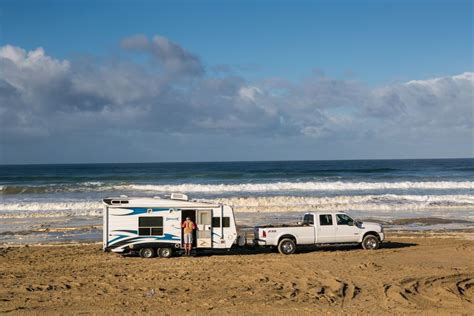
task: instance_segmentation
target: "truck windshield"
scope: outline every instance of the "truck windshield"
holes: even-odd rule
[[[303,225],[307,225],[306,226],[310,225],[314,225],[314,216],[311,214],[305,214],[303,220]]]

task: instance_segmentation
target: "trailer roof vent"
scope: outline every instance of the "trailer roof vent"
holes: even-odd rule
[[[176,193],[172,193],[170,197],[173,200],[177,200],[188,201],[189,199],[189,198],[186,194]]]

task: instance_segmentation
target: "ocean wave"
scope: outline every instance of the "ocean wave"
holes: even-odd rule
[[[26,185],[22,186],[14,185],[0,185],[0,194],[12,194],[10,195],[19,194],[35,194],[50,193],[71,192],[75,192],[98,191],[106,190],[111,187],[103,184],[105,183],[98,181],[88,181],[86,182],[82,182],[75,184],[60,184],[36,185]]]
[[[393,212],[395,216],[397,211],[421,211],[457,209],[474,210],[474,196],[470,195],[406,195],[384,194],[382,195],[365,195],[326,197],[289,196],[245,197],[230,197],[214,199],[212,201],[233,206],[236,212],[288,212],[321,211],[360,211],[369,213],[374,211],[385,212]],[[0,204],[0,218],[58,217],[73,216],[101,216],[103,207],[100,201],[73,201],[69,202],[29,202],[7,203]]]
[[[98,201],[71,201],[69,202],[30,202],[4,203],[0,204],[0,218],[20,218],[49,217],[88,216],[102,216],[102,204]]]
[[[240,192],[264,192],[279,192],[316,191],[368,191],[391,190],[431,190],[474,189],[474,182],[470,181],[410,181],[388,182],[363,182],[333,181],[279,182],[255,183],[223,184],[197,184],[193,183],[175,184],[106,184],[97,180],[96,182],[84,182],[73,185],[71,184],[56,184],[33,186],[16,186],[6,185],[0,186],[0,194],[10,195],[21,194],[34,194],[68,192],[103,192],[107,191],[112,192],[128,191],[155,192],[217,193]]]
[[[263,183],[222,184],[189,184],[167,185],[136,184],[117,186],[113,187],[117,190],[145,191],[156,192],[200,192],[205,193],[246,192],[277,192],[300,191],[344,191],[385,190],[436,189],[474,189],[474,182],[468,181],[427,181],[413,182],[409,181],[399,182],[356,182],[334,181],[332,182],[285,182]]]
[[[405,195],[385,194],[383,195],[359,195],[353,196],[319,197],[281,196],[269,197],[235,197],[216,199],[219,202],[232,205],[237,210],[243,212],[289,212],[314,210],[329,211],[348,211],[352,210],[361,211],[382,211],[387,212],[394,211],[407,211],[430,210],[454,208],[459,209],[474,209],[474,196],[470,195]]]

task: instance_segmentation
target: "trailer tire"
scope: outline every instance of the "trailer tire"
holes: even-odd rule
[[[281,240],[278,245],[278,250],[281,254],[288,255],[292,254],[295,252],[296,248],[296,244],[294,240],[287,238],[285,238]]]
[[[372,234],[367,234],[363,239],[362,243],[362,247],[366,250],[374,250],[378,249],[380,245],[380,241],[378,237]]]
[[[140,257],[145,258],[151,258],[155,257],[156,254],[155,249],[149,247],[145,247],[140,249],[139,252]]]
[[[173,253],[171,248],[159,248],[158,251],[158,256],[161,258],[169,258],[171,257]]]

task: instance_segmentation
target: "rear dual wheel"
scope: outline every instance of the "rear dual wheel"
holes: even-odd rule
[[[296,244],[294,240],[287,238],[285,238],[281,240],[278,245],[278,251],[282,254],[287,255],[292,254],[295,252],[296,248]]]

